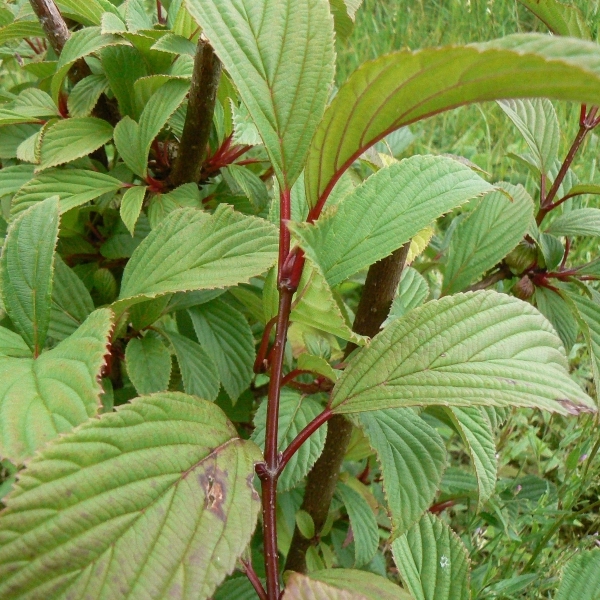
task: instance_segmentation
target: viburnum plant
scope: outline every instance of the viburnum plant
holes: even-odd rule
[[[497,461],[494,437],[509,407],[530,407],[566,415],[596,411],[596,402],[569,376],[566,350],[581,336],[588,350],[593,378],[588,391],[595,397],[600,373],[600,258],[573,266],[570,251],[580,236],[600,236],[600,211],[581,201],[600,187],[578,182],[570,167],[583,140],[600,122],[600,52],[578,10],[551,0],[522,0],[556,35],[519,34],[485,43],[392,53],[363,65],[336,91],[334,37],[348,35],[360,0],[59,0],[5,1],[0,7],[0,194],[2,205],[0,368],[0,455],[5,475],[0,522],[0,598],[5,599],[195,599],[467,600],[471,595],[468,549],[440,515],[445,505],[437,499],[448,457],[440,426],[457,431],[475,465],[479,510],[495,491]],[[496,99],[526,140],[531,153],[515,156],[540,182],[535,200],[522,185],[489,182],[473,163],[452,155],[393,157],[403,151],[407,125],[459,106]],[[599,550],[573,559],[556,598],[580,597],[600,571]],[[580,129],[565,160],[558,160],[559,128],[552,103],[539,97],[581,103]],[[419,270],[419,256],[435,256],[425,277]]]

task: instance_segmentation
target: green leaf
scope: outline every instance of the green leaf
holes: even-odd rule
[[[124,307],[140,301],[169,293],[231,286],[245,281],[268,270],[276,260],[278,238],[276,229],[264,220],[239,214],[225,205],[220,205],[212,216],[202,211],[191,209],[181,209],[173,212],[155,229],[144,240],[133,254],[124,271],[119,304]]]
[[[481,510],[486,501],[491,497],[495,490],[498,465],[494,432],[490,421],[482,407],[454,407],[445,409],[466,446],[474,466],[477,477],[479,493],[478,509]]]
[[[87,289],[79,277],[62,260],[57,253],[54,264],[55,269],[52,291],[52,304],[48,334],[53,340],[60,341],[71,335],[85,320],[94,309],[93,301]]]
[[[52,98],[57,106],[63,82],[72,65],[79,59],[97,52],[104,47],[124,44],[128,45],[127,41],[120,37],[109,34],[102,34],[99,27],[85,27],[71,34],[64,46],[59,59],[56,71],[52,79],[51,86],[51,90]]]
[[[85,156],[109,142],[113,136],[113,128],[107,121],[93,117],[82,117],[61,120],[56,123],[46,130],[43,139],[41,149],[41,162],[39,170],[63,164]]]
[[[539,311],[548,319],[555,329],[562,341],[564,346],[570,351],[577,338],[578,328],[576,321],[561,295],[550,289],[541,287],[536,287],[535,294],[535,303]]]
[[[298,238],[301,246],[310,258],[320,265],[329,284],[334,286],[358,271],[389,255],[422,229],[443,214],[473,198],[494,189],[470,169],[449,158],[429,156],[414,156],[379,171],[370,177],[343,200],[339,206],[318,220],[314,225],[294,223],[290,228]]]
[[[89,116],[96,105],[102,93],[104,93],[108,87],[108,82],[105,75],[102,74],[98,75],[91,75],[83,79],[76,84],[69,95],[67,103],[68,110],[71,117],[85,117]]]
[[[36,20],[17,20],[1,28],[0,29],[0,45],[3,45],[7,42],[14,40],[22,40],[31,37],[37,37],[44,38],[44,33],[40,23]]]
[[[30,123],[41,123],[38,119],[29,115],[18,112],[8,109],[4,108],[0,108],[0,125],[2,126],[15,124]]]
[[[296,391],[285,388],[281,392],[279,419],[278,440],[278,449],[283,452],[302,429],[323,412],[323,408],[319,402],[308,396],[304,397]],[[308,473],[322,452],[325,442],[327,426],[323,425],[314,433],[310,437],[292,457],[279,478],[278,487],[282,491],[294,488]],[[265,443],[267,402],[263,401],[258,408],[254,420],[255,429],[251,438],[262,448]]]
[[[564,571],[555,600],[600,600],[600,549],[596,548],[588,551],[583,551],[571,558]]]
[[[122,182],[115,178],[100,172],[82,169],[70,169],[51,169],[38,174],[21,188],[13,199],[11,207],[11,214],[16,215],[33,205],[51,196],[59,196],[60,200],[59,207],[61,214],[97,198],[104,194],[118,190],[123,186]]]
[[[124,223],[118,222],[111,236],[104,242],[100,248],[100,253],[106,258],[113,259],[126,258],[131,257],[136,249],[147,236],[150,232],[150,227],[146,216],[142,211],[136,224],[133,237],[127,229]]]
[[[31,351],[21,336],[4,327],[0,327],[0,357],[6,357],[27,358],[31,357]]]
[[[25,184],[33,178],[33,165],[20,164],[18,165],[3,167],[0,171],[0,196],[11,195],[18,191]]]
[[[141,212],[147,188],[146,186],[133,186],[126,190],[121,200],[120,210],[120,214],[123,222],[133,237],[135,231],[135,227]]]
[[[377,453],[383,477],[383,485],[393,527],[393,536],[405,533],[414,524],[431,505],[438,490],[446,463],[446,451],[444,443],[438,432],[411,409],[392,409],[375,411],[359,414],[358,420],[371,445]]]
[[[282,189],[289,190],[302,171],[310,142],[321,118],[333,84],[334,68],[334,46],[333,23],[327,0],[208,0],[187,0],[187,8],[202,28],[237,88],[261,135]]]
[[[202,208],[202,204],[198,187],[196,183],[189,183],[180,186],[168,193],[158,194],[151,195],[148,210],[148,218],[153,229],[157,227],[160,222],[164,220],[167,215],[179,208],[191,207],[192,208]]]
[[[112,328],[112,312],[106,308],[92,313],[80,328],[71,336],[37,358],[0,358],[0,455],[16,463],[21,463],[49,441],[83,423],[99,412],[102,389],[99,380],[101,370],[104,365],[109,335]],[[7,581],[1,576],[0,581]]]
[[[546,99],[537,98],[531,99],[502,100],[498,102],[499,106],[516,126],[523,136],[531,151],[537,167],[541,173],[549,174],[557,158],[560,135],[560,130],[556,112],[551,102]]]
[[[95,0],[86,0],[84,3],[77,0],[58,0],[57,4],[62,13],[67,16],[76,20],[85,25],[100,25],[101,19],[106,9]]]
[[[406,50],[383,56],[360,67],[340,89],[329,107],[312,140],[305,173],[307,196],[311,207],[325,200],[341,174],[369,147],[396,129],[432,115],[469,103],[502,99],[545,96],[559,100],[596,103],[600,94],[600,51],[596,45],[582,41],[537,34],[517,34],[487,43],[412,51]]]
[[[152,50],[158,50],[174,54],[185,54],[194,57],[196,53],[196,44],[195,44],[184,36],[171,33],[168,33],[162,37],[152,46]]]
[[[59,218],[58,205],[58,198],[53,197],[32,207],[11,222],[3,247],[0,268],[2,299],[7,312],[15,326],[35,355],[39,355],[44,346],[50,321],[54,252],[58,237]]]
[[[307,353],[303,353],[298,357],[297,368],[299,369],[313,372],[323,376],[329,379],[334,383],[341,374],[339,370],[334,369],[327,360],[319,356],[312,355]]]
[[[343,502],[346,508],[352,529],[355,547],[355,566],[359,567],[364,565],[371,561],[378,549],[379,543],[379,531],[377,522],[373,511],[363,496],[351,487],[342,483],[337,485],[336,490]]]
[[[214,400],[218,396],[220,384],[215,363],[207,352],[196,342],[182,335],[172,332],[165,332],[175,351],[182,376],[184,389],[188,393],[193,394],[210,401]]]
[[[21,92],[8,106],[10,108],[21,114],[35,117],[48,119],[59,116],[58,110],[51,97],[45,92],[36,88],[27,88]]]
[[[375,600],[376,596],[365,596],[364,594],[337,587],[334,587],[322,582],[314,580],[300,573],[292,572],[287,581],[285,589],[282,596],[282,600]]]
[[[571,187],[570,188],[566,197],[568,198],[580,195],[584,195],[588,194],[593,195],[600,195],[600,185],[590,184],[579,184]]]
[[[462,542],[446,523],[427,512],[406,534],[396,540],[392,545],[394,560],[408,589],[415,600],[470,600],[470,581],[468,552]]]
[[[132,338],[127,345],[125,356],[126,360],[127,374],[140,395],[166,391],[169,383],[171,372],[171,357],[169,351],[161,340],[151,335],[147,335],[142,338]]]
[[[173,79],[168,81],[153,94],[143,110],[138,123],[126,115],[115,127],[114,138],[116,147],[124,161],[131,170],[142,178],[146,178],[148,171],[147,161],[150,149],[152,143],[173,113],[183,101],[189,89],[189,82],[178,79]]]
[[[231,578],[224,582],[218,589],[213,596],[213,600],[256,600],[256,591],[246,576],[242,574],[242,576]]]
[[[336,39],[343,40],[349,37],[354,27],[355,18],[356,12],[362,3],[362,0],[330,0],[331,11],[334,18],[334,24],[336,35]]]
[[[503,259],[522,239],[528,231],[533,217],[533,200],[523,187],[504,183],[498,186],[510,195],[510,199],[501,190],[485,196],[468,216],[459,223],[452,237],[444,277],[443,294],[452,294],[464,289]]]
[[[221,383],[234,404],[242,392],[248,387],[253,376],[253,368],[255,353],[253,335],[247,320],[241,313],[221,300],[217,299],[190,309],[189,313],[192,320],[195,332],[200,344],[212,358],[217,368]]]
[[[403,590],[397,585],[386,579],[373,573],[366,571],[350,569],[328,569],[326,570],[310,572],[311,579],[323,582],[333,587],[344,590],[350,590],[354,593],[362,594],[368,600],[412,600],[408,593]]]
[[[309,539],[314,538],[315,534],[315,527],[314,522],[310,514],[303,510],[297,510],[295,517],[296,526],[304,538]]]
[[[6,501],[7,507],[0,519],[0,597],[88,598],[93,599],[126,597],[132,600],[173,597],[183,600],[205,600],[232,570],[254,531],[260,503],[252,484],[254,466],[261,458],[256,445],[238,438],[234,429],[218,406],[184,394],[166,393],[137,399],[83,425],[71,435],[60,438],[30,463]]]
[[[411,310],[421,305],[428,297],[430,293],[429,285],[423,276],[415,269],[411,267],[407,267],[403,271],[397,294],[393,302],[387,319],[383,326],[396,319],[403,316]]]
[[[581,208],[569,211],[560,216],[551,223],[546,231],[556,236],[592,236],[596,237],[600,236],[600,209],[594,208]]]
[[[565,414],[594,410],[592,401],[569,376],[563,347],[550,324],[531,305],[509,296],[490,291],[481,291],[445,297],[413,310],[405,317],[395,321],[374,337],[369,347],[361,350],[348,366],[332,392],[331,405],[334,413],[349,413],[407,406],[435,405],[466,406],[486,405],[535,407]]]
[[[581,11],[577,6],[570,4],[564,4],[555,0],[519,0],[520,3],[527,8],[541,20],[548,28],[553,33],[557,35],[580,38],[588,40],[591,39],[591,33],[584,17]]]

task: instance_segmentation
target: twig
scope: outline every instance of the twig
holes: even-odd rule
[[[509,269],[505,267],[501,267],[501,269],[493,273],[479,282],[472,285],[468,287],[465,291],[476,291],[486,289],[491,286],[505,279],[512,277],[512,274]]]
[[[254,588],[260,600],[268,600],[266,592],[251,563],[242,559],[241,562],[244,568],[244,571],[248,579]]]

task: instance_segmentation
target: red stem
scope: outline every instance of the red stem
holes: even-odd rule
[[[281,456],[279,466],[279,475],[281,473],[289,461],[293,456],[312,434],[314,433],[333,416],[333,414],[330,408],[327,408],[304,428],[288,446]]]
[[[308,370],[296,369],[294,369],[287,374],[283,377],[281,383],[282,387],[300,375],[307,374],[313,374],[313,372]]]
[[[242,559],[241,562],[244,567],[244,571],[250,582],[254,588],[260,600],[268,600],[266,592],[261,582],[253,568],[250,562]]]
[[[275,316],[266,324],[254,365],[254,373],[263,373],[266,369],[265,361],[267,354],[270,335],[273,327],[277,321],[277,316]]]

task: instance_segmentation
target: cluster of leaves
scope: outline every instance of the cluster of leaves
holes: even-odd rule
[[[579,12],[552,0],[525,2],[559,36],[517,35],[483,44],[393,53],[362,66],[330,99],[335,69],[334,35],[349,35],[359,0],[124,0],[35,0],[0,4],[0,185],[2,248],[0,267],[0,456],[2,463],[0,534],[0,596],[4,598],[246,598],[279,599],[277,552],[288,556],[296,528],[310,542],[306,574],[290,574],[282,598],[468,600],[472,589],[486,599],[515,593],[535,580],[527,570],[516,578],[484,548],[471,545],[474,524],[488,540],[511,527],[521,500],[552,496],[519,479],[521,497],[498,478],[496,435],[512,406],[541,409],[564,415],[596,412],[600,375],[600,258],[583,265],[569,262],[579,238],[600,235],[600,211],[584,203],[600,187],[579,182],[569,168],[583,138],[600,123],[600,49],[592,42]],[[467,103],[496,100],[526,140],[531,152],[513,157],[539,179],[539,194],[505,182],[490,184],[469,161],[450,155],[398,157],[406,148],[409,124]],[[329,418],[346,414],[354,429],[326,524],[318,530],[311,514],[301,508],[305,478],[323,451]],[[352,328],[352,314],[367,268],[409,243],[409,262],[381,331],[370,342]],[[208,41],[223,64],[197,178],[182,182],[174,173],[191,151],[184,143],[198,96],[197,69]],[[596,598],[592,579],[600,572],[600,552],[583,553],[568,564],[557,598]],[[583,103],[579,135],[564,163],[558,159],[559,123],[550,100],[522,100],[541,95]],[[569,374],[566,349],[585,353],[591,375],[586,391]],[[475,506],[461,539],[439,513],[452,506],[459,514],[465,498]],[[568,464],[566,490],[576,472],[585,478],[599,445],[592,443],[582,467]],[[455,435],[472,463],[474,476],[455,464]],[[257,530],[260,486],[279,501],[262,503],[263,531]],[[586,491],[581,485],[557,510],[571,511]],[[531,564],[549,538],[538,530]],[[275,553],[269,551],[269,529],[276,521]],[[471,576],[469,553],[483,562]]]

